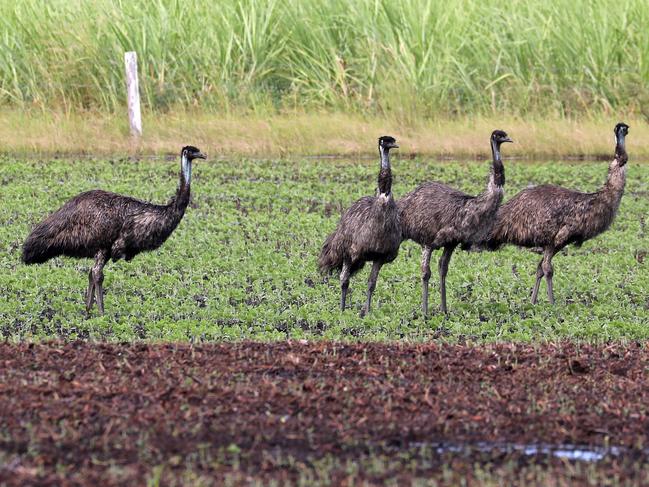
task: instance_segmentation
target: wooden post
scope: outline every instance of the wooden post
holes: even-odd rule
[[[138,77],[137,64],[137,55],[135,51],[125,52],[124,57],[125,63],[127,94],[128,113],[130,125],[130,131],[133,136],[138,137],[142,135],[142,124],[140,106],[140,101]]]

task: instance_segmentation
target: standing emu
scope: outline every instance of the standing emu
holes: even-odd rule
[[[423,250],[421,267],[422,277],[422,311],[425,320],[428,313],[428,285],[431,274],[430,265],[431,254],[434,249],[444,248],[439,263],[441,302],[442,313],[448,313],[446,301],[446,277],[450,260],[453,252],[458,245],[463,249],[467,249],[487,236],[495,220],[495,216],[504,194],[503,187],[505,180],[504,167],[500,154],[500,144],[512,141],[504,131],[496,130],[491,135],[491,146],[493,158],[492,169],[485,192],[477,196],[471,196],[438,182],[426,182],[399,200],[398,204],[403,235],[403,240],[410,239],[422,245]]]
[[[320,254],[318,264],[321,272],[326,273],[336,270],[340,271],[341,295],[341,310],[345,310],[347,293],[350,277],[362,268],[366,261],[372,261],[373,265],[369,278],[366,302],[360,313],[361,318],[370,311],[371,301],[380,269],[386,263],[390,263],[397,257],[401,239],[401,230],[399,222],[398,210],[391,191],[392,179],[389,150],[398,147],[394,138],[389,136],[383,136],[378,139],[381,167],[378,178],[377,197],[364,197],[354,203],[343,215],[335,231],[327,237]]]
[[[86,308],[89,313],[95,300],[100,313],[104,313],[103,298],[103,268],[110,258],[116,261],[122,258],[129,261],[140,252],[155,249],[162,245],[179,223],[189,202],[192,160],[207,157],[195,147],[186,145],[181,152],[181,163],[180,182],[176,194],[167,205],[157,205],[102,190],[92,190],[75,196],[33,229],[23,246],[22,259],[25,264],[42,263],[58,255],[82,258],[94,258],[95,262],[89,273],[89,284],[86,294]]]
[[[542,185],[523,190],[501,207],[487,244],[488,248],[494,250],[505,244],[512,244],[524,247],[543,249],[543,257],[537,267],[535,284],[532,292],[531,303],[536,303],[541,280],[545,275],[549,302],[554,304],[553,283],[553,267],[551,261],[554,255],[567,245],[572,244],[579,246],[585,241],[598,235],[608,229],[614,219],[624,191],[626,176],[626,165],[628,158],[625,146],[625,138],[628,133],[629,126],[619,122],[614,129],[616,143],[614,160],[610,163],[607,181],[599,191],[592,193],[584,193],[552,185]]]

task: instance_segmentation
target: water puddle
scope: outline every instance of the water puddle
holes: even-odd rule
[[[433,450],[440,454],[450,453],[461,454],[489,453],[506,454],[516,453],[531,456],[544,455],[562,459],[586,462],[596,462],[607,458],[615,458],[631,452],[629,448],[612,446],[605,447],[565,444],[560,445],[544,444],[524,444],[487,442],[465,443],[435,443],[417,442],[409,445],[415,448],[425,448]],[[649,450],[643,450],[642,454],[649,455]]]

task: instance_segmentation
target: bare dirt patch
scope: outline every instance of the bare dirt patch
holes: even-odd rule
[[[643,473],[649,429],[649,352],[645,344],[580,345],[570,344],[465,346],[308,343],[250,343],[191,346],[187,344],[108,344],[74,343],[0,344],[0,481],[9,484],[120,484],[161,478],[167,482],[230,480],[235,483],[248,483],[252,477],[284,481],[321,480],[324,468],[330,482],[381,481],[388,479],[403,482],[416,478],[475,478],[476,464],[511,479],[532,464],[542,466],[545,472],[565,471],[576,463],[541,455],[480,451],[469,448],[482,442],[622,447],[622,453],[599,462],[597,468],[613,479],[638,479]],[[441,442],[468,446],[468,451],[442,452],[430,446]],[[573,482],[586,481],[586,470],[578,468],[571,473]]]

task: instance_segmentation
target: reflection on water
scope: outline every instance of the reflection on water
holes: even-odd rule
[[[482,453],[520,453],[531,456],[540,455],[546,455],[563,459],[588,462],[596,462],[608,457],[616,457],[631,451],[623,447],[604,447],[564,444],[560,445],[544,444],[527,444],[487,442],[467,443],[432,443],[418,442],[410,445],[416,448],[429,448],[435,450],[438,454],[451,453],[463,454]],[[643,452],[649,455],[649,451]]]

